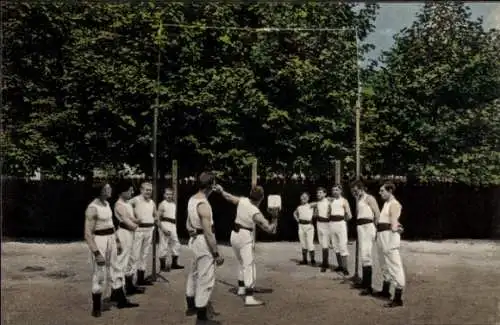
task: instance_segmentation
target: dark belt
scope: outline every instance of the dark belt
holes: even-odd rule
[[[298,223],[303,225],[312,224],[312,221],[306,220],[299,220]]]
[[[337,216],[331,216],[329,217],[329,221],[337,222],[338,221],[343,221],[345,220],[344,216],[340,216],[336,215]]]
[[[329,222],[330,220],[329,218],[321,217],[317,217],[317,221],[320,222]]]
[[[131,231],[134,231],[134,229],[133,229],[123,222],[120,222],[119,225],[120,228]]]
[[[391,230],[391,224],[389,223],[381,223],[377,224],[377,232],[380,232],[387,231]]]
[[[111,235],[115,233],[115,229],[113,228],[106,228],[108,229],[104,229],[96,230],[94,231],[94,235],[98,236],[102,236]]]
[[[174,224],[176,224],[176,219],[170,218],[161,218],[160,221],[164,222],[168,222]]]
[[[235,223],[233,227],[233,230],[237,233],[238,233],[240,229],[244,229],[249,231],[252,232],[253,232],[253,228],[245,227],[237,223]]]
[[[362,219],[357,219],[356,222],[357,225],[363,225],[371,223],[373,223],[373,220],[369,219],[365,219],[361,218]]]
[[[200,235],[204,233],[204,230],[202,229],[195,229],[196,235]],[[212,232],[215,233],[215,228],[214,226],[210,227],[212,228]]]
[[[149,228],[154,226],[154,223],[139,223],[138,226],[142,228]]]

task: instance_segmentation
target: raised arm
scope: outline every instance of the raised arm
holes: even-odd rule
[[[380,215],[380,212],[378,204],[374,197],[370,195],[368,195],[366,201],[368,206],[370,207],[374,214],[374,219],[376,224],[378,223]]]
[[[207,203],[200,203],[197,208],[199,217],[200,217],[202,229],[203,229],[204,236],[209,247],[210,251],[214,257],[218,255],[217,243],[216,240],[215,235],[212,230],[211,219],[211,212],[209,207]]]
[[[239,197],[233,195],[225,191],[221,186],[219,190],[219,192],[223,197],[226,200],[230,202],[235,205],[237,205],[239,202]]]
[[[269,233],[275,234],[276,233],[278,220],[277,218],[273,218],[271,222],[268,222],[266,218],[259,212],[254,215],[253,218],[257,225],[263,230]]]
[[[94,254],[99,251],[98,250],[98,249],[94,239],[94,235],[93,233],[95,229],[96,222],[97,216],[97,211],[95,207],[89,207],[86,209],[85,216],[84,237],[89,248]]]
[[[348,221],[352,219],[352,215],[349,203],[344,197],[343,203],[344,205],[345,215],[346,221]]]

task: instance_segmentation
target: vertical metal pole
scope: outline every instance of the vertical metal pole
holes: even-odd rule
[[[355,30],[356,44],[356,56],[357,78],[357,96],[355,112],[356,112],[355,131],[355,144],[356,166],[356,179],[359,180],[361,175],[360,142],[360,129],[361,107],[361,80],[360,53],[360,44],[358,30],[356,26]],[[355,272],[353,278],[353,282],[360,282],[359,269],[359,243],[358,236],[356,236],[355,252]]]
[[[255,159],[252,163],[251,181],[251,185],[252,187],[257,185],[257,160],[255,157]]]
[[[335,180],[334,178],[335,185],[340,184],[341,184],[341,161],[339,160],[335,160],[335,171],[334,169]]]
[[[172,172],[171,170],[172,178],[172,187],[174,194],[174,202],[177,207],[178,201],[178,164],[177,160],[173,160],[172,163]]]

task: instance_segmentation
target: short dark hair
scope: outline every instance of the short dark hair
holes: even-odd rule
[[[93,184],[92,188],[93,196],[97,198],[101,197],[102,193],[104,187],[109,184],[107,181],[100,181],[98,182]]]
[[[300,196],[306,195],[307,197],[311,197],[310,196],[308,192],[303,192],[303,194],[302,192]]]
[[[198,177],[197,182],[198,184],[197,185],[199,190],[205,190],[214,185],[216,178],[214,173],[210,172],[202,172]]]
[[[318,186],[317,191],[321,191],[325,193],[326,193],[326,191],[324,187],[319,187]]]
[[[382,186],[385,190],[391,193],[395,193],[394,192],[396,188],[395,184],[391,182],[385,182]]]
[[[152,187],[152,182],[148,181],[143,181],[140,186],[140,188],[142,188],[146,185],[148,185]]]
[[[257,202],[263,199],[264,197],[264,190],[262,186],[253,186],[250,191],[250,192],[249,196],[250,200]]]
[[[342,185],[340,184],[335,184],[332,186],[332,190],[334,188],[340,188],[338,189],[342,190]]]
[[[351,183],[351,188],[355,188],[356,186],[356,188],[364,190],[365,188],[365,187],[364,183],[360,180],[355,180],[355,181]]]
[[[174,192],[174,191],[173,187],[167,187],[164,189],[164,194],[167,190],[168,191]]]
[[[120,180],[115,186],[115,190],[118,195],[119,195],[124,192],[126,192],[132,187],[133,189],[133,186],[131,182],[123,179],[124,180]]]

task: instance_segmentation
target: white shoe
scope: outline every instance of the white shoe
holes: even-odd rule
[[[239,296],[244,296],[246,292],[245,287],[238,287],[237,294]]]
[[[245,299],[245,306],[259,306],[264,305],[264,302],[256,299],[252,296],[246,296]]]

